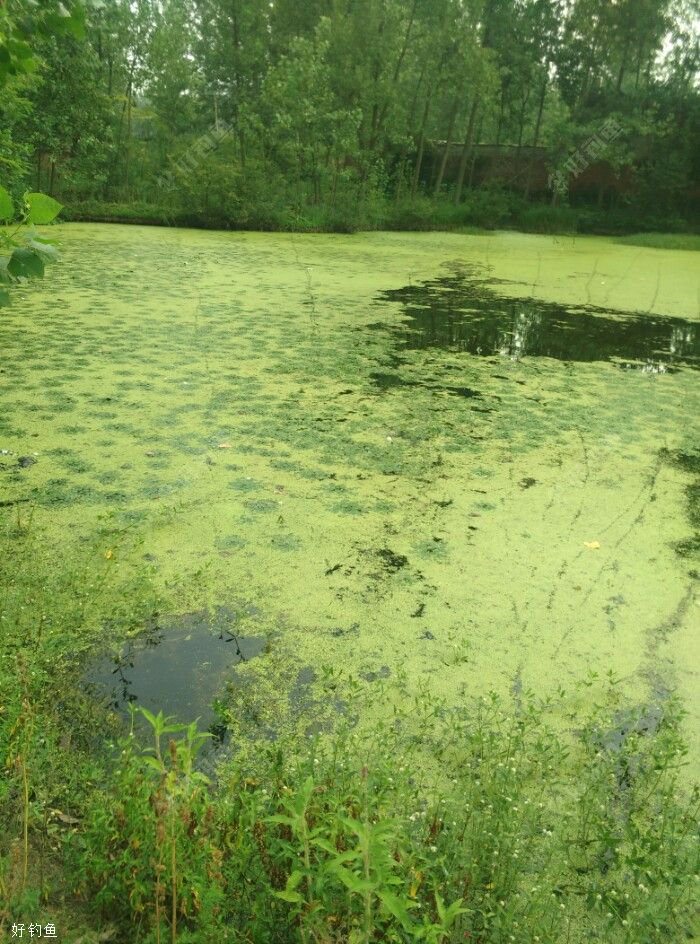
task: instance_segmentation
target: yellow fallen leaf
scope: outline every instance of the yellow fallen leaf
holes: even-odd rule
[[[584,546],[592,550],[595,550],[600,549],[601,545],[598,541],[593,541],[589,542],[584,542]]]
[[[106,559],[111,559],[113,556],[113,551],[111,549],[104,551],[104,555]]]
[[[414,873],[414,877],[409,890],[409,898],[416,898],[419,889],[422,883],[423,875],[421,871],[417,871]]]

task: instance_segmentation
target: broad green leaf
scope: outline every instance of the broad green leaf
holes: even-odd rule
[[[302,897],[298,892],[286,891],[278,891],[274,892],[275,896],[276,897],[291,903],[298,903],[302,901]]]
[[[276,897],[291,903],[298,903],[303,900],[302,895],[295,891],[303,879],[303,872],[299,870],[294,870],[287,879],[285,891],[279,892],[275,892]]]
[[[47,224],[53,221],[64,206],[50,196],[40,193],[31,192],[24,195],[27,202],[29,209],[27,221],[36,224]]]
[[[29,44],[21,40],[11,40],[6,44],[10,55],[20,60],[25,60],[31,58],[32,52]]]
[[[310,840],[312,845],[322,849],[327,852],[335,855],[337,851],[336,847],[331,843],[322,837],[315,837]]]
[[[139,710],[147,721],[154,727],[156,727],[157,722],[156,718],[149,710],[142,706],[140,706],[138,710]],[[160,718],[160,712],[159,715]]]
[[[462,898],[457,899],[449,905],[446,909],[443,900],[436,889],[435,894],[435,899],[438,912],[443,928],[448,929],[452,926],[458,915],[469,913],[469,909],[461,907],[462,903]]]
[[[49,259],[54,260],[58,259],[60,255],[57,249],[52,245],[46,242],[30,238],[27,241],[26,245],[35,251],[44,255]]]
[[[15,213],[12,199],[7,191],[0,185],[0,222],[9,222],[13,220]]]
[[[284,825],[295,826],[297,821],[293,818],[286,816],[276,814],[270,816],[266,818],[266,822],[275,823],[279,823]]]
[[[44,263],[40,255],[32,249],[24,248],[19,248],[14,250],[7,266],[7,270],[12,276],[30,278],[42,278],[44,274]]]
[[[387,891],[379,891],[378,896],[386,910],[392,915],[400,921],[404,928],[410,927],[411,919],[406,904],[397,896]]]
[[[373,890],[374,886],[372,882],[362,878],[354,873],[344,868],[340,867],[333,870],[338,877],[349,890],[357,894],[363,895]]]
[[[295,870],[289,875],[286,885],[286,890],[289,891],[296,889],[301,882],[304,876],[303,872],[300,870]]]
[[[144,756],[143,760],[146,765],[154,769],[157,773],[162,774],[163,772],[163,767],[161,763],[154,757],[148,756]]]

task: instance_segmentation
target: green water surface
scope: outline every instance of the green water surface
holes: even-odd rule
[[[697,254],[618,245],[606,240],[519,235],[371,234],[348,236],[200,232],[174,229],[75,224],[54,228],[64,256],[42,282],[20,290],[1,318],[1,501],[30,500],[36,520],[68,551],[94,531],[105,512],[144,533],[144,552],[165,589],[184,574],[200,573],[184,609],[243,607],[254,613],[251,637],[272,630],[285,657],[274,662],[278,688],[293,688],[300,668],[327,664],[361,673],[396,674],[399,668],[453,700],[488,690],[550,692],[612,669],[635,700],[650,701],[678,689],[691,713],[689,731],[700,731],[698,689],[697,489],[693,490],[699,408],[697,332],[700,290]]]

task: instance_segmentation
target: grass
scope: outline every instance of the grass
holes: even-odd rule
[[[324,668],[309,721],[326,705],[324,732],[308,738],[302,728],[255,730],[257,688],[242,688],[220,710],[234,748],[217,762],[198,730],[143,711],[149,734],[136,727],[124,735],[80,690],[83,665],[96,651],[137,632],[161,605],[147,574],[123,563],[138,546],[138,533],[106,519],[97,540],[77,558],[57,558],[33,527],[30,513],[14,512],[6,521],[1,562],[0,758],[5,774],[0,787],[0,932],[9,933],[13,922],[55,922],[64,942],[239,942],[249,944],[326,944],[383,942],[570,943],[598,940],[611,944],[651,944],[692,939],[700,850],[697,840],[698,794],[679,780],[685,749],[680,732],[683,714],[673,699],[649,706],[627,706],[611,678],[598,705],[591,703],[591,681],[583,683],[570,717],[562,719],[564,699],[544,703],[528,692],[508,702],[491,695],[453,706],[405,678],[367,683]]]

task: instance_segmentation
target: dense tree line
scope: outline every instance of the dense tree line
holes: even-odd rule
[[[289,227],[315,224],[341,229],[384,222],[496,223],[535,204],[562,211],[569,202],[663,226],[696,216],[700,202],[700,89],[698,85],[700,0],[303,0],[92,0],[83,30],[35,30],[36,67],[6,76],[0,103],[0,177],[7,188],[43,190],[79,207],[120,203],[122,213],[230,225]],[[612,120],[620,131],[596,157],[565,173],[572,190],[551,188],[546,179]],[[587,162],[599,168],[583,189],[572,180]],[[483,173],[485,145],[508,158]],[[5,0],[0,10],[23,12],[28,0]],[[0,69],[13,36],[4,35],[0,18]]]

